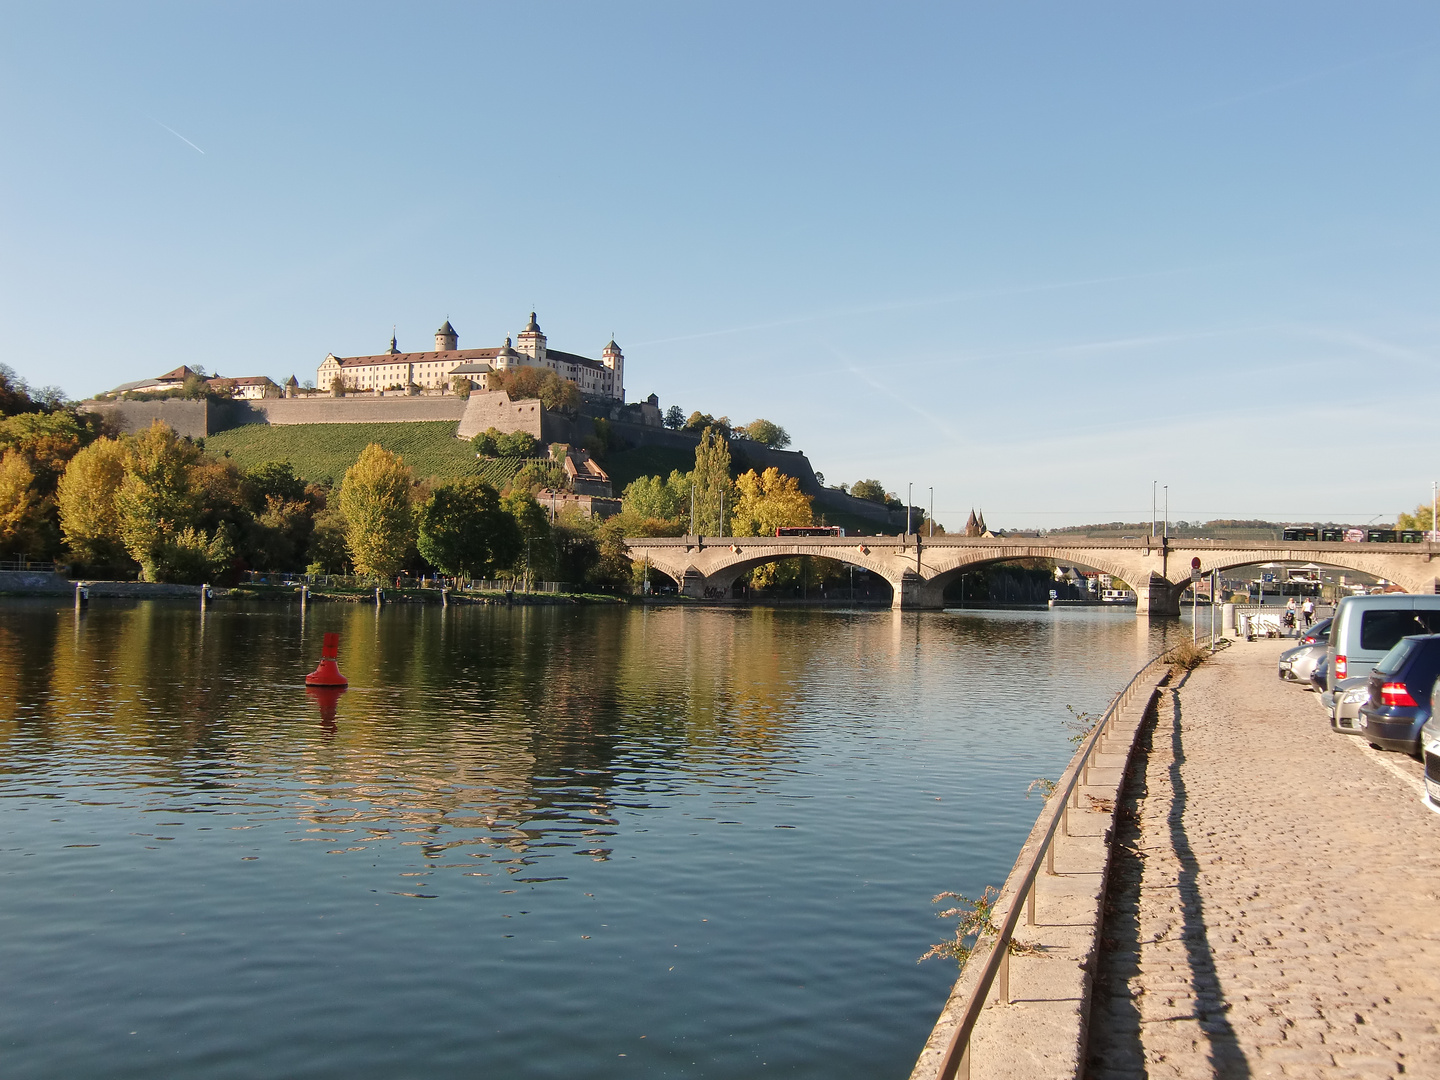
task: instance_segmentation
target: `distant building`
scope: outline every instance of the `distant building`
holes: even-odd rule
[[[146,393],[158,393],[182,389],[188,379],[197,378],[202,379],[208,389],[229,393],[233,398],[251,400],[281,396],[281,388],[266,376],[226,377],[218,375],[207,377],[183,365],[161,376],[124,383],[110,391],[110,395],[119,395],[127,392]]]
[[[965,528],[964,535],[968,537],[994,537],[993,533],[988,530],[985,523],[982,510],[978,516],[972,507]]]
[[[244,400],[257,400],[269,397],[282,397],[282,388],[266,376],[242,377],[229,378],[218,376],[206,380],[207,387],[222,392],[228,391],[232,398]]]
[[[603,347],[600,360],[550,349],[532,311],[528,322],[513,344],[508,336],[502,346],[459,350],[457,333],[447,319],[435,333],[435,349],[423,352],[401,352],[393,335],[386,353],[342,358],[330,353],[317,369],[317,387],[328,391],[339,377],[347,391],[379,391],[394,387],[449,391],[454,377],[464,377],[483,387],[485,374],[522,367],[541,367],[574,381],[586,399],[624,403],[624,355],[613,339]]]

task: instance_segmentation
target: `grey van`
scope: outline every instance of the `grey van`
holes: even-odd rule
[[[1327,651],[1328,668],[1326,692],[1322,700],[1330,714],[1332,729],[1349,734],[1358,734],[1354,720],[1360,706],[1341,708],[1336,691],[1338,682],[1358,690],[1377,662],[1404,636],[1440,632],[1440,595],[1391,593],[1345,597],[1341,599],[1333,617]]]

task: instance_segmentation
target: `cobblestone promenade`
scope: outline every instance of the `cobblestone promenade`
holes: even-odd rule
[[[1238,643],[1192,673],[1178,688],[1163,690],[1147,758],[1136,761],[1122,809],[1090,1025],[1087,1078],[1097,1080],[1145,1077],[1306,1077],[1341,1078],[1440,1077],[1440,815],[1424,807],[1417,796],[1418,762],[1372,751],[1356,738],[1332,733],[1314,695],[1276,678],[1275,661],[1286,642]]]

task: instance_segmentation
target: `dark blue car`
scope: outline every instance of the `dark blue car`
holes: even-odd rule
[[[1440,674],[1440,634],[1409,636],[1401,639],[1373,668],[1368,683],[1369,698],[1361,707],[1357,724],[1363,738],[1382,749],[1419,756],[1421,729],[1430,718],[1432,691]]]

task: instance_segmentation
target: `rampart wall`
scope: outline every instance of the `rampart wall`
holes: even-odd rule
[[[540,440],[546,437],[544,411],[539,401],[531,399],[512,401],[504,391],[471,393],[460,418],[457,436],[466,440],[492,427],[504,434],[523,431]]]
[[[268,399],[251,402],[228,402],[218,406],[234,414],[230,427],[245,423],[267,423],[275,425],[342,423],[389,423],[429,421],[459,421],[466,412],[467,401],[457,395],[430,397],[321,397],[285,399]]]

